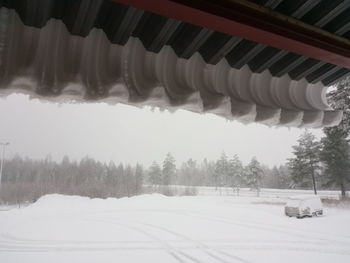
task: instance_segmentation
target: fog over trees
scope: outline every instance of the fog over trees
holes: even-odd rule
[[[5,203],[21,203],[27,201],[34,201],[44,194],[57,193],[71,195],[77,195],[102,198],[131,196],[147,192],[159,192],[169,195],[175,194],[166,186],[173,185],[183,185],[187,187],[182,194],[196,194],[194,186],[232,187],[233,191],[239,194],[239,187],[250,187],[257,190],[261,187],[280,188],[286,188],[290,186],[287,179],[289,175],[288,170],[285,166],[269,168],[261,165],[254,157],[249,165],[244,166],[237,156],[227,157],[225,153],[216,161],[204,160],[200,163],[190,159],[176,168],[175,159],[169,152],[165,157],[161,167],[156,161],[146,169],[140,164],[133,166],[128,164],[102,163],[87,156],[78,162],[70,160],[66,155],[61,162],[54,162],[49,156],[43,160],[34,160],[17,155],[13,158],[5,161],[2,179],[0,198]]]
[[[246,166],[242,163],[237,155],[228,156],[223,152],[218,160],[209,160],[205,159],[201,162],[190,159],[178,166],[175,165],[175,158],[169,153],[165,156],[162,166],[155,162],[148,167],[144,167],[140,164],[133,165],[112,162],[108,163],[101,163],[89,157],[84,158],[78,162],[72,161],[66,156],[61,162],[54,162],[49,156],[43,160],[34,160],[27,158],[22,158],[18,155],[11,159],[5,161],[0,194],[0,200],[5,203],[14,203],[33,202],[41,196],[46,194],[55,193],[86,196],[96,198],[121,197],[156,192],[168,195],[178,194],[187,195],[196,195],[196,186],[209,186],[214,187],[220,192],[222,187],[232,187],[232,195],[239,195],[240,188],[249,188],[259,196],[260,188],[291,189],[311,189],[311,175],[303,170],[299,173],[307,179],[296,179],[294,168],[287,165],[275,166],[271,168],[259,162],[254,156]],[[323,167],[317,177],[318,187],[322,189],[338,189],[341,184],[346,189],[346,182],[342,183],[343,174],[335,173],[335,177],[331,176],[330,170],[335,169],[330,165]],[[180,185],[184,186],[182,191],[174,193],[168,185]],[[322,158],[327,155],[325,152]]]

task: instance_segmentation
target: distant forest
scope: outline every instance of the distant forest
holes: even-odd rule
[[[188,186],[182,194],[191,195],[196,193],[195,186],[231,187],[237,191],[242,187],[250,187],[259,191],[260,187],[281,189],[290,188],[300,188],[293,180],[287,165],[270,168],[265,165],[261,165],[255,157],[248,165],[243,165],[237,155],[229,159],[224,152],[218,160],[197,162],[191,159],[176,167],[174,158],[169,152],[162,163],[153,162],[151,166],[146,169],[140,164],[133,166],[128,164],[102,163],[88,157],[83,158],[80,162],[72,161],[66,156],[61,162],[55,162],[49,157],[43,160],[24,159],[18,156],[6,161],[4,166],[1,185],[0,197],[1,203],[16,203],[33,202],[41,196],[46,194],[55,193],[86,196],[94,198],[102,198],[131,196],[154,191],[169,195],[173,195],[168,185],[181,185]],[[305,189],[311,185],[300,185]]]

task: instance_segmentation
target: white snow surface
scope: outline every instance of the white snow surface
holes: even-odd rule
[[[283,205],[264,203],[264,198],[220,196],[167,197],[157,194],[117,199],[92,199],[76,196],[66,196],[54,194],[42,197],[36,203],[20,209],[0,210],[0,262],[5,263],[16,262],[51,263],[66,262],[83,263],[96,262],[139,262],[186,263],[217,262],[222,263],[241,262],[245,263],[260,262],[338,262],[350,262],[350,210],[331,208],[325,208],[325,216],[303,219],[289,218],[284,216]]]

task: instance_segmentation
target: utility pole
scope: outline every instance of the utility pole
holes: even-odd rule
[[[1,188],[2,176],[3,167],[5,152],[5,147],[9,145],[11,143],[5,142],[7,143],[0,143],[0,146],[2,146],[2,153],[0,167],[0,186]]]

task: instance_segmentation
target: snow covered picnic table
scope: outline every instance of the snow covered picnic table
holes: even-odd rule
[[[219,262],[223,263],[240,262],[248,263],[281,262],[350,262],[350,210],[331,208],[325,209],[325,216],[300,220],[284,216],[283,205],[258,203],[256,197],[212,196],[170,197],[155,194],[119,199],[92,199],[74,196],[52,195],[44,196],[35,203],[25,208],[0,211],[0,262],[4,263],[25,262],[42,263],[81,262],[85,263],[94,262],[141,262],[184,263]]]

